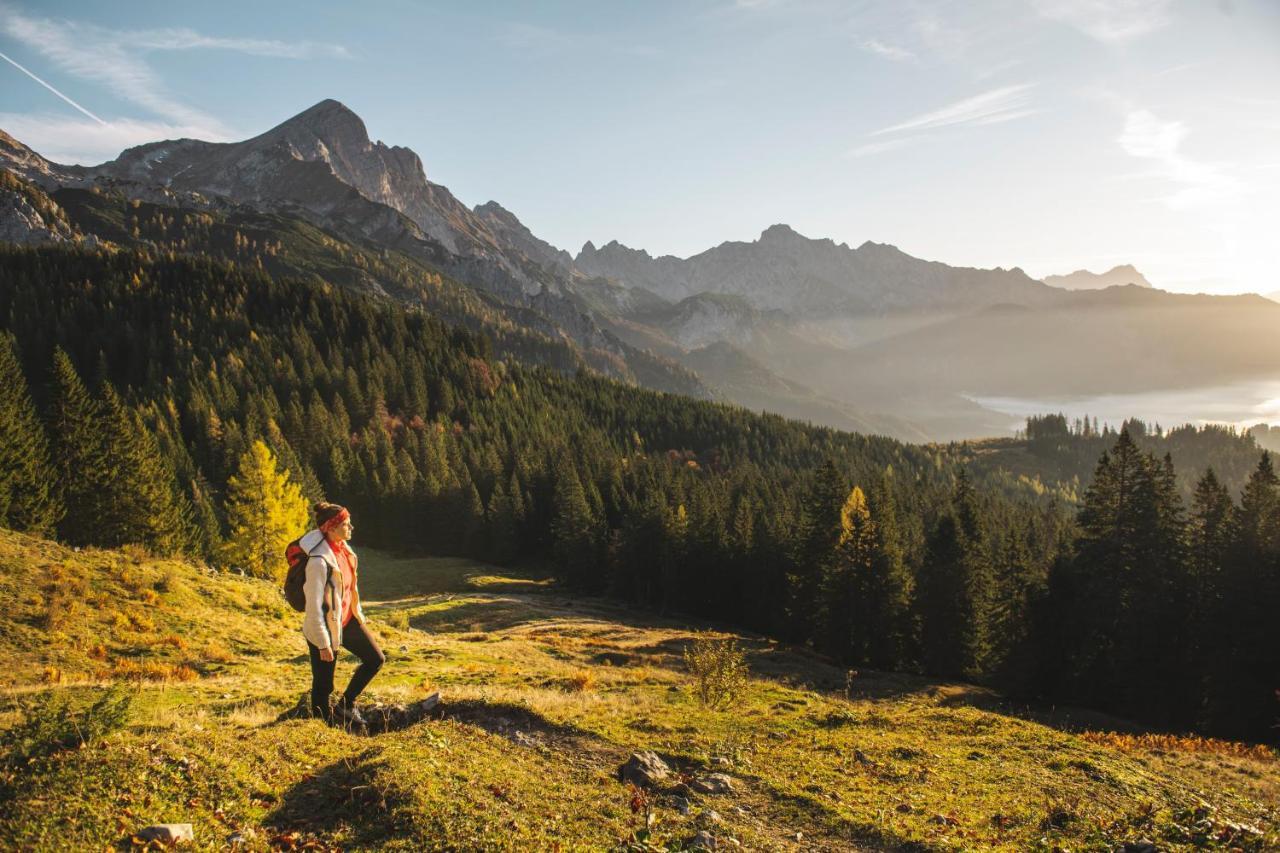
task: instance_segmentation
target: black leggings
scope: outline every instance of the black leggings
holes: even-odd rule
[[[353,674],[342,699],[345,704],[352,705],[384,663],[385,655],[369,632],[360,621],[354,618],[343,627],[342,645],[359,658],[361,662]],[[308,641],[312,675],[311,704],[314,712],[323,716],[329,715],[329,699],[334,687],[336,660],[326,662],[320,658],[320,649]]]

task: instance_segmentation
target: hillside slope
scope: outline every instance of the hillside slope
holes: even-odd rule
[[[482,565],[455,560],[395,559],[368,551],[362,577],[372,619],[389,657],[368,701],[404,701],[437,689],[445,696],[439,717],[378,736],[356,736],[291,714],[308,680],[296,618],[267,582],[212,574],[189,564],[109,551],[74,552],[41,540],[0,531],[0,590],[12,604],[0,619],[0,646],[11,672],[2,724],[8,755],[1,781],[0,845],[7,849],[102,849],[158,821],[192,823],[200,849],[603,849],[633,842],[646,808],[614,774],[632,752],[653,749],[684,774],[667,790],[649,793],[653,825],[646,849],[679,849],[703,826],[728,847],[776,850],[918,849],[1104,849],[1145,838],[1168,850],[1201,845],[1273,850],[1280,841],[1280,794],[1274,753],[1219,743],[1073,733],[1009,713],[996,697],[976,689],[877,672],[846,673],[758,638],[743,638],[753,677],[728,711],[704,711],[696,702],[680,657],[692,629],[678,620],[642,617],[597,601],[575,601],[531,578],[498,576]],[[59,750],[14,764],[14,734],[43,696],[86,705],[109,679],[137,685],[127,726],[82,748]],[[695,794],[684,785],[714,770],[729,774],[732,794]]]

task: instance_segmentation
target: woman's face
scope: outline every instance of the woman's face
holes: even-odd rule
[[[354,531],[354,524],[349,518],[334,528],[332,532],[335,539],[342,541],[348,541],[352,538]]]

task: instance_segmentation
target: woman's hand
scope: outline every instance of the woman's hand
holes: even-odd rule
[[[335,654],[333,648],[325,648],[320,650],[320,656],[322,661],[327,662],[333,662],[335,658]]]

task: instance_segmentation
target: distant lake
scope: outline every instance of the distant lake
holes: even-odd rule
[[[1280,424],[1280,380],[1255,382],[1246,382],[1200,388],[1080,397],[1056,397],[1034,398],[987,396],[969,396],[970,400],[988,409],[1010,415],[1010,429],[1024,428],[1026,416],[1061,412],[1071,421],[1086,415],[1117,427],[1127,418],[1136,417],[1151,425],[1158,424],[1166,428],[1187,424],[1220,423],[1246,427],[1261,423]]]

